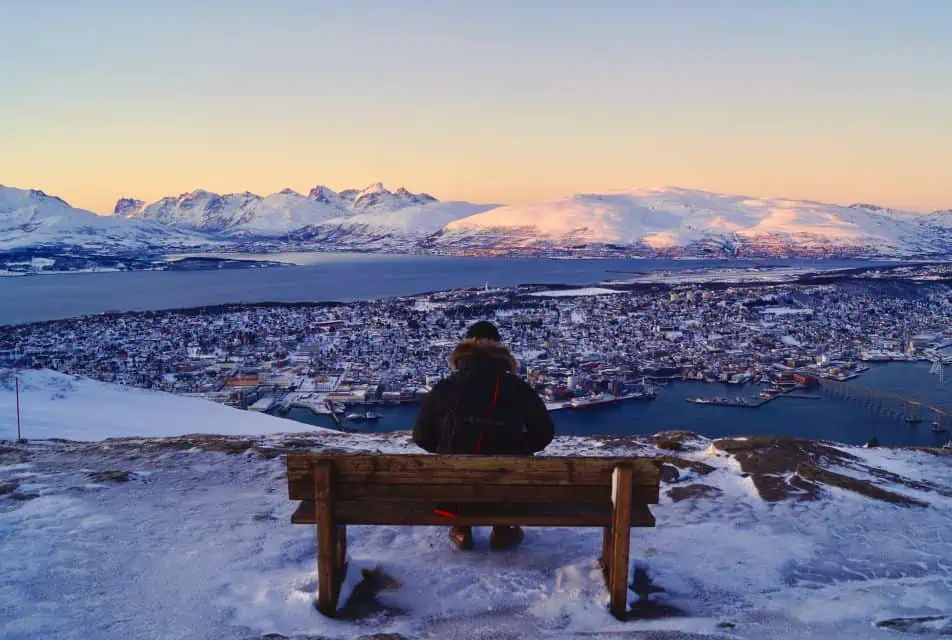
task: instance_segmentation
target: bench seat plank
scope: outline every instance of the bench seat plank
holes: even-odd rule
[[[547,486],[519,485],[439,484],[425,484],[418,482],[414,484],[335,484],[335,494],[339,500],[352,501],[463,502],[566,503],[572,504],[589,503],[599,504],[611,501],[610,486],[561,485]],[[659,491],[658,485],[646,486],[633,486],[633,502],[651,504],[658,503]]]
[[[470,455],[397,455],[383,456],[365,455],[288,453],[287,460],[289,499],[312,500],[314,491],[311,475],[311,465],[317,460],[330,462],[335,485],[400,484],[420,484],[423,479],[426,485],[470,483],[476,485],[610,486],[614,466],[624,466],[632,468],[633,485],[647,487],[658,486],[661,462],[642,458],[590,457],[571,458],[559,457],[486,456]]]
[[[606,503],[601,505],[585,504],[535,504],[503,505],[478,503],[461,505],[462,515],[450,518],[439,515],[434,511],[442,505],[435,503],[382,502],[368,503],[340,501],[334,504],[334,518],[339,524],[354,525],[381,525],[480,526],[503,525],[568,527],[606,527],[612,524],[612,504]],[[313,501],[303,501],[291,517],[291,522],[295,524],[316,524],[316,515]],[[632,526],[651,527],[655,525],[655,520],[646,504],[632,505]]]

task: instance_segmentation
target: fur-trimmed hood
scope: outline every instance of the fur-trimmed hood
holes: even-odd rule
[[[464,339],[457,345],[449,356],[449,365],[456,370],[460,369],[462,360],[473,357],[480,357],[499,361],[505,364],[511,373],[515,373],[518,369],[518,363],[510,351],[505,345],[491,340],[479,338]]]

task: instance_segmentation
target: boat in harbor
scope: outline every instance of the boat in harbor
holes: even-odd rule
[[[379,419],[380,415],[373,411],[367,411],[364,416],[365,420],[370,421],[375,421]]]
[[[932,431],[935,433],[943,433],[947,432],[947,428],[938,421],[934,421],[932,424]]]
[[[706,404],[717,405],[727,405],[731,402],[725,397],[721,397],[712,397],[708,398],[702,397],[693,398],[689,398],[686,400],[695,404],[701,404],[708,405]]]
[[[750,398],[742,396],[736,396],[733,400],[725,397],[717,396],[707,398],[703,397],[691,398],[685,398],[686,401],[694,404],[733,407],[756,408],[767,402],[767,398]]]
[[[571,409],[584,409],[593,408],[610,404],[617,402],[620,399],[609,393],[602,393],[597,395],[573,398],[568,403]]]
[[[364,421],[366,418],[366,413],[361,413],[354,412],[346,414],[345,419],[353,421]]]

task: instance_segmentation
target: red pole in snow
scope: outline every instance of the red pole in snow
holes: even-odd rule
[[[17,440],[20,441],[21,440],[20,417],[19,389],[19,381],[18,377],[15,377],[16,400],[17,422]]]

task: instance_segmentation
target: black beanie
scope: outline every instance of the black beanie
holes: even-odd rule
[[[497,329],[491,322],[485,321],[479,321],[472,325],[468,330],[466,334],[466,339],[485,339],[500,342],[501,338]]]

